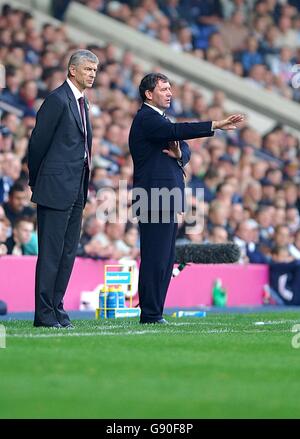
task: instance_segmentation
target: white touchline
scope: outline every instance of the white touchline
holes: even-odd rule
[[[245,333],[253,334],[256,333],[270,333],[270,330],[264,330],[257,328],[256,330],[252,329],[247,330],[247,329],[240,330],[229,328],[222,329],[215,329],[195,331],[193,330],[184,332],[171,330],[165,330],[161,332],[153,329],[137,330],[117,332],[106,331],[98,332],[84,332],[82,333],[70,331],[71,332],[44,334],[7,334],[6,337],[11,338],[46,338],[69,337],[83,337],[116,336],[140,335],[155,334],[159,336],[166,334],[171,335],[185,335],[192,334],[196,335],[209,334],[222,334]],[[291,333],[290,329],[281,329],[279,333]]]
[[[254,322],[254,324],[258,324],[271,325],[283,324],[294,323],[300,322],[300,320],[298,319],[292,320],[288,319],[290,320],[282,320],[268,321]]]

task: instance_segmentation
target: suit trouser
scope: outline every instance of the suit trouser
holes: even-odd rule
[[[148,322],[155,321],[162,318],[163,310],[166,296],[172,273],[175,256],[175,242],[177,230],[177,223],[174,219],[174,214],[170,214],[170,220],[167,224],[163,222],[161,216],[158,223],[146,223],[139,221],[141,261],[139,275],[139,283],[138,287],[141,312],[141,321]]]
[[[84,191],[83,187],[85,167],[81,177],[81,182],[78,196],[70,208],[66,210],[62,210],[52,209],[38,204],[37,209],[38,237],[38,257],[36,267],[35,290],[35,312],[34,325],[51,325],[59,323],[65,325],[70,322],[69,318],[63,307],[63,299],[73,267],[79,241],[84,203]]]

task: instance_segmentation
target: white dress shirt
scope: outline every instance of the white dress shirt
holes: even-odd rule
[[[149,106],[151,108],[156,111],[161,115],[163,116],[164,115],[164,111],[160,109],[159,108],[152,105],[148,103],[144,102],[144,104]]]
[[[84,94],[78,90],[78,89],[72,82],[69,78],[67,78],[67,82],[71,89],[75,97],[77,105],[78,111],[81,119],[81,117],[80,108],[78,100],[80,97],[84,97]]]

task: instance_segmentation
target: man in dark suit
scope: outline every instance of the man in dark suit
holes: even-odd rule
[[[129,146],[134,165],[134,185],[133,198],[141,193],[141,188],[148,196],[147,202],[137,201],[139,207],[136,211],[139,223],[141,252],[141,261],[138,287],[141,310],[140,323],[168,323],[162,316],[165,299],[173,268],[175,252],[175,241],[177,229],[177,213],[183,212],[184,188],[184,167],[190,159],[190,152],[187,144],[183,140],[203,137],[214,136],[214,129],[236,129],[235,124],[243,120],[243,115],[233,115],[221,121],[217,121],[186,123],[172,123],[164,114],[165,110],[169,108],[172,96],[171,87],[168,79],[165,75],[158,73],[152,73],[147,75],[142,79],[139,90],[143,104],[133,120],[129,136]],[[168,203],[164,203],[164,199],[158,201],[150,195],[153,189],[160,190],[165,188],[171,191],[177,188],[177,193]]]
[[[63,299],[73,267],[80,234],[82,213],[86,201],[90,168],[92,135],[89,119],[87,102],[83,93],[86,88],[91,88],[95,78],[99,61],[95,54],[87,50],[79,50],[72,54],[68,64],[68,77],[64,83],[48,95],[37,114],[36,125],[32,133],[29,144],[28,162],[29,172],[29,184],[32,190],[32,201],[37,203],[38,241],[39,247],[38,258],[36,268],[35,301],[35,311],[34,326],[57,327],[73,327],[67,314],[63,307]]]

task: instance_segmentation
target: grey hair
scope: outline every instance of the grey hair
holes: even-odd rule
[[[73,53],[70,58],[68,64],[68,76],[69,74],[69,69],[71,65],[77,66],[79,65],[85,60],[98,64],[99,64],[99,60],[97,56],[92,52],[88,50],[80,49]]]

